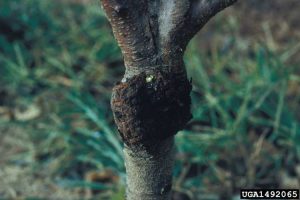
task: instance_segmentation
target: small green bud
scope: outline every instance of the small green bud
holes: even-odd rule
[[[148,83],[152,82],[155,77],[152,75],[150,75],[146,77],[146,82]]]

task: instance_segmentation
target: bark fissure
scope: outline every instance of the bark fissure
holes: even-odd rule
[[[127,175],[127,198],[148,200],[160,199],[165,200],[170,199],[170,192],[172,183],[173,149],[174,136],[179,130],[183,129],[185,125],[191,118],[190,106],[191,102],[190,94],[191,90],[191,84],[186,75],[183,59],[184,52],[188,43],[192,38],[208,21],[212,17],[223,9],[233,4],[236,0],[102,0],[102,5],[112,26],[114,36],[117,40],[122,52],[126,69],[124,77],[113,89],[111,103],[115,121],[125,146],[124,151]]]

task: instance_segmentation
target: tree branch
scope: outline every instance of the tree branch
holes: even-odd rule
[[[136,68],[149,65],[149,63],[155,63],[156,50],[155,39],[153,33],[151,29],[149,19],[150,19],[148,7],[148,0],[102,0],[102,4],[105,11],[112,27],[114,35],[118,42],[123,54],[126,67],[128,69],[132,67],[136,67]]]
[[[186,24],[186,18],[189,14],[190,2],[189,0],[161,0],[160,4],[159,15],[159,26],[160,42],[160,46],[161,56],[165,63],[169,63],[175,57],[180,57],[184,54],[183,49],[179,46],[180,41],[176,37],[177,34],[179,34],[179,30]]]
[[[188,0],[186,1],[190,1],[185,4],[189,4],[189,8],[187,12],[181,20],[181,22],[173,32],[172,40],[179,44],[177,44],[181,49],[185,50],[186,47],[188,43],[196,33],[200,31],[203,26],[215,15],[219,12],[228,7],[238,1],[236,0]]]
[[[188,43],[197,32],[206,24],[209,19],[222,10],[238,0],[138,0],[102,0],[102,4],[110,22],[115,36],[122,51],[124,58],[126,69],[125,77],[131,77],[137,74],[146,67],[162,65],[174,66],[174,68],[183,64],[182,60],[177,58],[181,58]]]
[[[203,26],[208,20],[219,12],[233,4],[234,3],[238,1],[236,0],[191,0],[194,2],[192,6],[193,6],[192,13],[192,19],[195,20],[195,25],[198,25]]]

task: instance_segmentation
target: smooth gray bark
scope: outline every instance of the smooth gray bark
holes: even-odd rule
[[[172,172],[174,160],[174,136],[171,137],[159,142],[152,147],[156,154],[149,154],[149,152],[145,150],[134,150],[131,148],[125,147],[124,150],[126,171],[127,173],[127,199],[134,200],[163,200],[170,199],[171,195],[172,176]]]

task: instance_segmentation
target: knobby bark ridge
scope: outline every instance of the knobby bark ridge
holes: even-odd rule
[[[126,69],[124,77],[113,89],[111,104],[116,124],[125,146],[124,151],[127,176],[127,199],[133,200],[137,199],[150,200],[166,200],[171,198],[170,194],[172,183],[172,176],[174,135],[185,126],[192,116],[190,112],[191,97],[190,99],[191,84],[187,77],[183,59],[184,52],[188,43],[197,32],[207,23],[209,19],[222,10],[238,0],[102,0],[101,2],[112,28],[113,32],[122,52]]]

